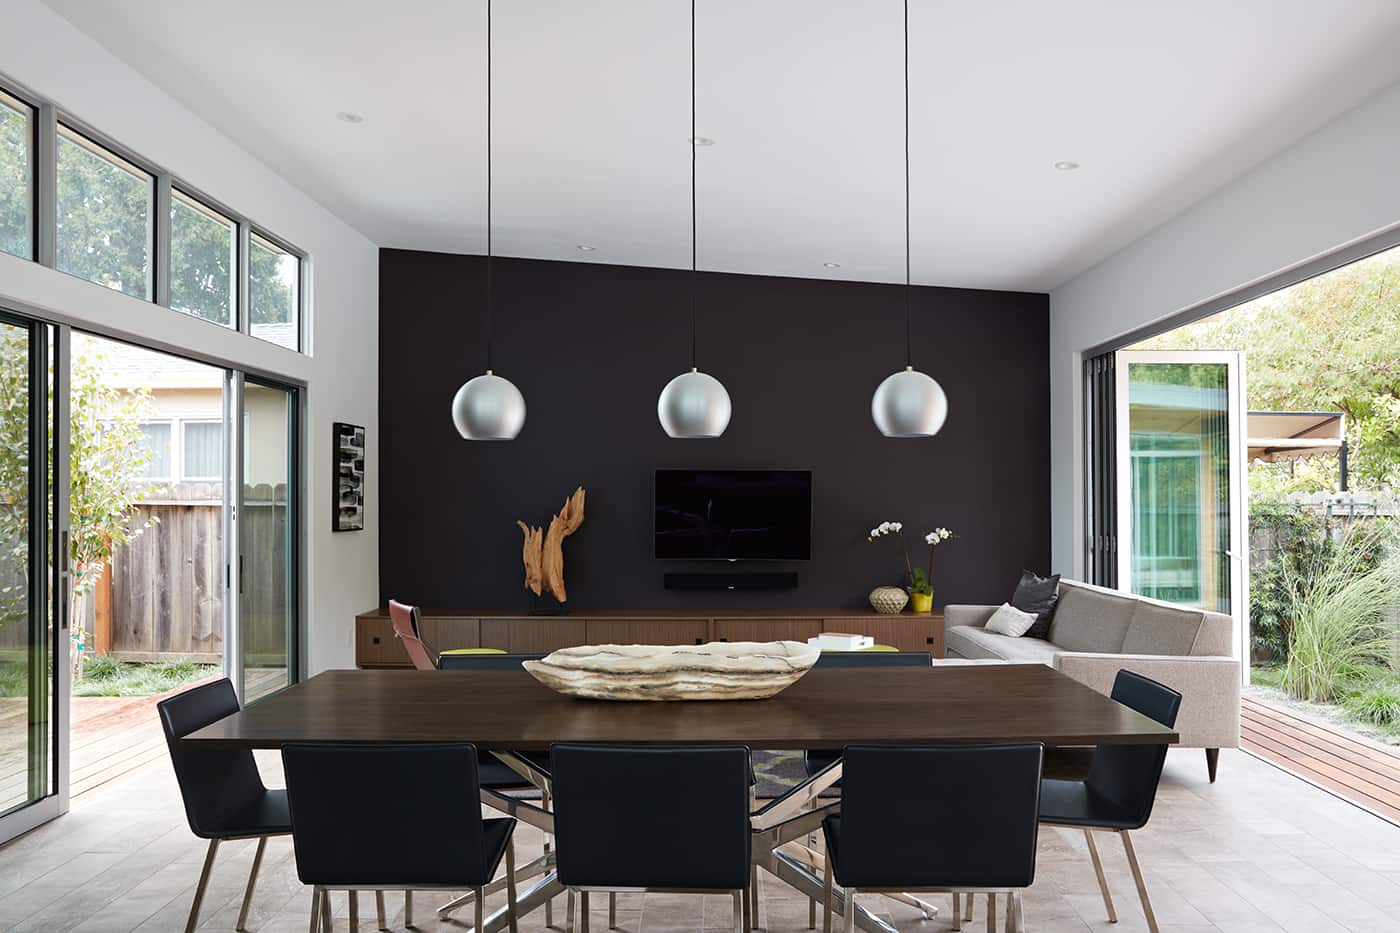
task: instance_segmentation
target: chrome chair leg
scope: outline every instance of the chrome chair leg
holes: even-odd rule
[[[310,915],[309,933],[316,933],[320,919],[321,897],[321,893],[319,887],[313,887],[312,892],[312,899]]]
[[[545,924],[546,930],[554,927],[552,899],[548,899],[544,903]],[[541,810],[551,811],[551,793],[547,790],[541,788]],[[543,838],[543,853],[547,859],[551,851],[551,835],[546,832]]]
[[[512,841],[506,848],[505,856],[507,883],[506,889],[509,918],[509,933],[518,933],[518,914],[515,872],[514,846]],[[478,889],[477,897],[479,902],[484,901],[484,889]]]
[[[322,933],[333,933],[333,914],[328,890],[322,887],[321,892],[321,908],[320,912]]]
[[[617,896],[616,892],[609,892],[608,909],[608,930],[616,929],[616,916]]]
[[[828,858],[825,862],[823,877],[823,933],[832,933],[832,898],[833,872],[832,861]]]
[[[1092,830],[1085,827],[1084,833],[1089,853],[1104,903],[1105,908],[1110,922],[1118,922],[1115,908]]]
[[[1013,892],[1008,891],[1005,900],[1005,918],[1004,927],[1005,933],[1016,933],[1015,928],[1014,901]]]
[[[816,924],[816,913],[817,903],[814,898],[809,898],[809,906],[808,929],[811,930],[815,930]]]
[[[971,922],[974,917],[974,908],[976,897],[974,893],[969,893],[966,898],[965,914],[963,918],[965,922]]]
[[[748,888],[744,888],[741,893],[742,907],[742,927],[743,933],[753,933],[753,928],[750,919],[753,910],[752,895]]]
[[[1150,933],[1159,933],[1157,922],[1153,911],[1143,875],[1128,831],[1123,830],[1119,832],[1133,876]]]
[[[347,892],[348,902],[348,921],[350,933],[358,933],[359,929],[358,922],[358,891],[351,890]]]
[[[742,889],[736,889],[732,894],[732,917],[734,929],[734,933],[745,933],[744,928],[744,904],[745,894]]]
[[[580,933],[589,933],[590,929],[590,915],[589,892],[585,890],[579,891]]]
[[[1023,894],[1022,890],[1017,890],[1012,893],[1015,922],[1014,927],[1015,933],[1025,933],[1025,924]]]
[[[384,931],[388,929],[386,918],[386,912],[383,891],[375,891],[378,929]]]
[[[245,891],[244,897],[235,929],[239,933],[243,933],[246,929],[246,921],[258,874],[263,857],[268,838],[266,835],[259,838]]]
[[[566,933],[575,933],[575,891],[571,888],[567,889],[566,908],[566,924],[565,929]]]
[[[185,929],[185,933],[193,933],[198,925],[199,914],[207,888],[213,865],[220,841],[216,839],[211,839],[208,847],[201,874],[196,887],[191,908]]]
[[[997,933],[996,929],[997,925],[996,917],[997,913],[997,895],[989,892],[986,896],[987,911],[986,922],[986,929],[987,933]]]
[[[474,922],[473,933],[482,933],[484,925],[484,893],[481,887],[475,888],[474,913]]]
[[[962,918],[962,913],[961,896],[959,892],[952,892],[952,926],[954,930],[961,930]]]
[[[856,899],[857,891],[853,888],[846,888],[843,908],[844,928],[845,933],[855,933],[856,929]]]
[[[407,927],[413,927],[412,891],[405,891],[404,898],[404,925]]]

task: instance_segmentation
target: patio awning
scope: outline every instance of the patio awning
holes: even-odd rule
[[[1339,454],[1344,444],[1344,414],[1340,412],[1291,412],[1249,411],[1247,415],[1247,443],[1249,460],[1272,462],[1301,459],[1314,456]]]

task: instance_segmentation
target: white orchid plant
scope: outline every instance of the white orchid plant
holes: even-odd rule
[[[927,533],[924,537],[925,542],[929,547],[929,558],[927,572],[922,568],[913,568],[902,532],[902,522],[886,521],[871,529],[868,536],[869,542],[892,535],[898,536],[905,560],[909,583],[907,590],[912,594],[931,595],[933,591],[931,583],[934,555],[938,545],[957,536],[953,532],[945,527],[939,527]]]

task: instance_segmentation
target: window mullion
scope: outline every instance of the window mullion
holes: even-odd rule
[[[34,257],[37,262],[50,268],[56,267],[57,249],[57,153],[58,124],[56,108],[46,102],[38,107],[36,121],[35,158],[35,184],[34,207],[36,215]]]
[[[237,275],[235,328],[242,333],[250,333],[250,314],[251,274],[250,259],[251,237],[250,224],[245,220],[239,219],[237,231]]]
[[[168,308],[171,302],[171,274],[173,262],[171,230],[172,192],[172,178],[168,173],[162,172],[155,177],[154,226],[154,246],[152,259],[154,270],[154,302]]]

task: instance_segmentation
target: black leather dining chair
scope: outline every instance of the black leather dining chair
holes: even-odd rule
[[[331,932],[330,890],[350,891],[350,930],[356,933],[358,926],[356,891],[404,890],[406,899],[414,889],[474,890],[476,931],[482,929],[484,914],[483,888],[492,881],[504,857],[511,932],[517,931],[512,836],[517,822],[511,818],[483,819],[476,788],[477,754],[470,743],[421,745],[363,745],[295,744],[282,748],[297,872],[302,883],[313,886],[311,928]]]
[[[1008,930],[1024,930],[1021,891],[1034,881],[1043,747],[1037,744],[921,747],[855,746],[845,748],[841,812],[823,820],[827,854],[824,881],[824,931],[831,930],[833,877],[845,893],[843,913],[847,933],[854,931],[857,893],[944,892],[987,895],[989,933],[996,931],[996,896],[1006,893]],[[954,901],[954,927],[960,925],[957,900]]]
[[[232,840],[258,838],[258,842],[235,929],[243,931],[268,837],[291,833],[291,828],[286,791],[266,789],[250,749],[193,749],[180,741],[187,735],[239,711],[240,706],[231,680],[224,678],[191,688],[156,704],[191,832],[209,843],[185,929],[190,933],[197,927],[202,904],[220,843]]]
[[[1150,932],[1157,933],[1158,926],[1129,832],[1142,828],[1150,818],[1167,751],[1166,744],[1147,745],[1106,745],[1095,748],[1085,781],[1049,779],[1042,780],[1040,818],[1043,824],[1082,828],[1109,919],[1116,923],[1117,917],[1093,834],[1096,830],[1116,833],[1122,841]],[[1110,698],[1171,729],[1175,723],[1183,696],[1176,690],[1129,670],[1118,671]]]
[[[749,750],[741,746],[626,746],[558,743],[552,747],[558,880],[569,890],[567,932],[574,933],[574,909],[577,894],[581,933],[589,931],[588,893],[596,891],[728,892],[733,896],[735,933],[746,933],[751,844],[749,813]]]

